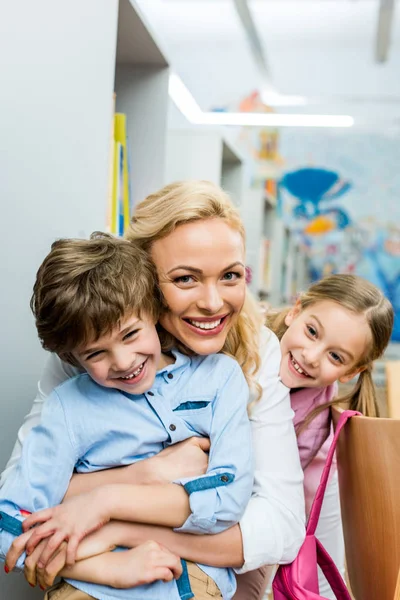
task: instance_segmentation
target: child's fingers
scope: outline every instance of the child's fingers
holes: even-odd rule
[[[199,446],[204,452],[208,452],[210,449],[210,442],[209,438],[203,437],[192,437],[194,438],[189,438],[194,441],[192,443]]]
[[[166,582],[172,581],[174,579],[174,575],[172,571],[169,569],[165,567],[160,567],[155,571],[154,576],[154,581],[159,580]]]
[[[8,551],[6,558],[5,565],[10,571],[14,569],[18,559],[24,551],[25,547],[31,536],[33,532],[28,531],[15,538],[12,543]]]
[[[38,567],[41,568],[45,567],[65,539],[67,535],[62,531],[54,533],[49,539],[41,555],[38,563]]]
[[[69,539],[68,544],[67,550],[66,561],[67,566],[72,566],[75,564],[77,551],[79,544],[80,540],[78,536],[74,535]]]
[[[51,518],[53,509],[49,507],[49,509],[40,510],[27,516],[23,523],[23,527],[24,531],[26,531],[38,523],[42,523],[50,518]]]

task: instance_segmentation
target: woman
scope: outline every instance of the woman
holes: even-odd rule
[[[151,256],[156,266],[165,307],[159,322],[159,334],[164,352],[175,346],[188,353],[207,354],[223,351],[237,359],[253,392],[250,409],[256,469],[253,494],[240,524],[216,536],[194,536],[181,534],[161,528],[130,524],[132,539],[138,543],[146,539],[155,539],[186,559],[217,566],[227,565],[236,567],[239,573],[246,573],[264,566],[293,560],[304,538],[304,504],[301,469],[292,419],[288,390],[279,380],[280,352],[278,339],[261,325],[258,311],[245,289],[244,230],[239,215],[224,192],[209,182],[191,181],[171,184],[143,201],[136,209],[127,238],[141,245]],[[158,456],[126,468],[74,477],[68,494],[76,494],[104,483],[164,481],[193,474],[193,469],[200,470],[204,455],[197,447],[199,463],[192,464],[193,445],[186,444],[169,448]],[[32,410],[19,432],[18,439],[12,456],[3,475],[3,480],[17,460],[27,431],[39,421],[42,405],[51,389],[77,372],[52,355],[46,366]],[[265,570],[238,578],[237,598],[259,598],[272,570]]]

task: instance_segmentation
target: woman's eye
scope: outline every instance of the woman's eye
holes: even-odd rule
[[[335,362],[343,363],[341,356],[340,356],[334,352],[331,352],[330,354],[332,358]]]
[[[307,330],[309,334],[313,337],[316,337],[317,333],[316,329],[312,326],[311,325],[307,325]]]
[[[226,281],[235,281],[240,278],[241,278],[241,274],[237,272],[228,272],[223,275],[223,279]]]
[[[189,275],[184,275],[174,279],[174,283],[187,284],[192,283],[193,281],[193,277]]]
[[[133,330],[129,332],[123,337],[123,340],[125,340],[129,339],[133,337],[137,334],[139,330]]]

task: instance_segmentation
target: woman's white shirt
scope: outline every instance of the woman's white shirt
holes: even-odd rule
[[[253,435],[253,447],[255,459],[255,477],[253,494],[240,524],[242,534],[245,562],[239,573],[252,570],[266,564],[273,564],[293,561],[305,537],[305,520],[303,480],[293,423],[293,412],[290,407],[289,390],[280,381],[278,377],[281,357],[279,343],[275,335],[264,327],[261,336],[260,354],[262,361],[258,381],[262,388],[262,396],[253,406],[250,417]],[[79,373],[78,369],[61,361],[56,355],[52,354],[47,359],[41,379],[38,384],[38,392],[30,412],[19,430],[16,443],[11,456],[0,478],[0,487],[21,456],[22,445],[30,430],[39,423],[43,404],[47,397],[56,386]]]
[[[252,407],[250,415],[255,466],[255,476],[253,493],[240,524],[242,534],[245,563],[236,573],[242,573],[256,569],[263,565],[271,565],[291,562],[296,556],[305,537],[305,510],[302,472],[293,421],[294,414],[290,405],[289,389],[279,380],[279,370],[281,358],[280,345],[276,336],[267,327],[262,327],[260,350],[261,364],[257,380],[262,389],[262,396]]]

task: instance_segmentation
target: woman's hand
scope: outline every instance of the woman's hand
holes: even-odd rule
[[[109,520],[106,509],[106,495],[99,489],[94,491],[67,499],[63,504],[34,513],[25,519],[23,523],[23,528],[25,532],[30,534],[24,545],[28,556],[32,553],[41,540],[48,538],[46,545],[42,546],[42,550],[38,564],[38,568],[43,568],[57,551],[63,541],[67,542],[66,564],[70,566],[74,564],[77,549],[80,541],[90,533],[99,529]],[[38,526],[31,530],[34,525]]]
[[[169,483],[180,478],[197,476],[206,473],[208,466],[208,452],[210,448],[210,442],[208,438],[196,437],[192,437],[184,441],[167,447],[158,454],[151,458],[140,462],[145,474],[143,483],[150,484],[158,484]],[[126,468],[135,468],[136,463]]]

